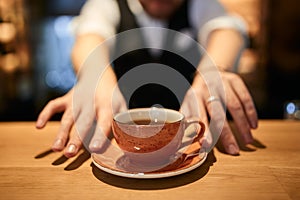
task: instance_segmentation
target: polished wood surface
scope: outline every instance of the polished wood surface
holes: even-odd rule
[[[300,122],[275,120],[260,121],[259,128],[253,132],[256,140],[255,144],[243,148],[239,156],[229,156],[216,149],[210,153],[205,163],[194,171],[182,175],[162,179],[144,180],[131,179],[114,176],[101,171],[92,164],[89,153],[82,151],[77,157],[70,159],[65,158],[61,153],[55,153],[50,150],[50,146],[55,136],[59,126],[58,122],[49,123],[44,130],[36,130],[33,122],[20,122],[0,123],[0,199],[6,200],[19,199],[108,199],[113,200],[140,199],[144,200],[151,199],[159,200],[172,199],[231,199],[270,199],[277,200],[300,199]]]

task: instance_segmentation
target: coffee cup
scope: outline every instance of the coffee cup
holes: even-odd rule
[[[174,158],[178,158],[177,152],[182,146],[182,140],[186,129],[192,124],[196,124],[198,128],[194,135],[191,143],[199,141],[205,130],[205,126],[200,120],[188,121],[186,120],[184,115],[178,111],[169,109],[151,107],[153,108],[141,108],[131,109],[125,112],[116,114],[113,119],[113,126],[112,126],[114,137],[118,145],[123,151],[125,156],[127,156],[131,162],[139,165],[152,166],[162,166],[167,165],[174,161]]]

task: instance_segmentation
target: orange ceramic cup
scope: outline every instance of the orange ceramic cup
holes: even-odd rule
[[[194,137],[193,141],[199,141],[205,130],[205,125],[200,121],[187,121],[182,113],[174,110],[162,108],[139,108],[135,109],[131,109],[125,112],[119,113],[114,116],[112,128],[115,140],[124,153],[133,162],[148,165],[160,165],[169,164],[174,156],[178,151],[182,144],[182,139],[187,127],[192,124],[196,124],[200,127]]]

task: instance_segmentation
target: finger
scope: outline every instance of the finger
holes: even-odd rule
[[[71,129],[74,123],[74,121],[71,109],[68,109],[64,114],[61,120],[61,123],[60,128],[57,135],[55,140],[52,146],[52,150],[55,151],[62,151],[64,148],[68,139]]]
[[[200,140],[200,145],[208,151],[209,151],[213,148],[212,145],[213,145],[212,140],[211,134],[209,129],[209,125],[207,113],[206,106],[203,100],[203,96],[208,96],[209,94],[206,88],[206,84],[202,85],[202,90],[199,91],[199,88],[195,90],[194,88],[190,88],[187,93],[185,97],[181,107],[180,110],[187,118],[197,118],[203,122],[206,128],[203,136]]]
[[[239,148],[234,136],[232,132],[226,119],[226,115],[223,107],[221,102],[219,101],[211,101],[213,102],[208,102],[207,105],[208,112],[210,116],[210,129],[212,136],[213,140],[219,140],[223,146],[226,153],[233,155],[235,155],[239,154]],[[216,141],[212,142],[216,144]]]
[[[202,105],[201,103],[202,109],[199,109],[204,113],[200,115],[203,117],[201,119],[203,123],[204,123],[206,128],[203,136],[200,140],[200,143],[202,147],[207,151],[205,152],[209,152],[214,148],[214,144],[217,142],[214,143],[212,135],[210,128],[209,121],[207,114],[207,111],[204,106],[205,106],[203,102]]]
[[[114,91],[112,99],[111,98],[113,113],[114,113],[117,114],[115,113],[122,112],[128,110],[125,99],[119,88],[120,87],[116,87]]]
[[[91,151],[92,152],[99,152],[110,142],[108,138],[109,134],[110,136],[111,130],[112,116],[111,111],[110,111],[106,109],[101,109],[97,115],[97,125],[95,133],[90,143],[89,148]]]
[[[201,120],[205,125],[206,128],[203,136],[200,140],[200,143],[203,148],[208,152],[212,149],[213,149],[213,143],[211,131],[210,131],[208,118],[206,113],[206,109],[204,108],[204,104],[201,104],[200,108],[201,116]]]
[[[206,129],[206,130],[203,137],[200,140],[201,147],[207,151],[205,152],[210,152],[213,148],[214,147],[213,144],[212,135],[210,130],[208,129]],[[207,125],[206,126],[207,128]]]
[[[246,113],[247,120],[249,121],[251,128],[255,129],[258,125],[258,117],[254,103],[252,98],[246,86],[242,80],[238,77],[235,81],[235,84],[231,84],[235,92],[242,103],[243,108],[245,113]]]
[[[196,98],[192,89],[191,87],[186,93],[182,103],[180,107],[180,110],[179,110],[186,118],[190,118],[194,116],[198,116],[194,114],[193,115],[193,110],[190,109],[191,106],[190,105],[193,101],[196,102],[197,100],[197,98]]]
[[[94,120],[95,116],[92,110],[91,110],[87,108],[85,110],[81,111],[78,115],[77,119],[73,119],[76,120],[74,124],[76,131],[71,132],[73,133],[70,137],[69,141],[66,147],[64,152],[65,156],[70,157],[72,157],[76,155],[82,146],[83,142],[87,139],[88,140],[94,132],[94,128],[93,128],[95,125]]]
[[[44,108],[39,115],[36,123],[36,127],[39,129],[44,127],[51,117],[56,113],[58,113],[64,111],[65,107],[65,105],[61,98],[56,98],[58,99],[52,100],[44,107]]]
[[[80,150],[82,146],[82,142],[81,138],[78,133],[78,132],[74,130],[72,136],[71,134],[70,139],[64,151],[64,155],[69,158],[74,156],[77,155],[78,151]]]
[[[227,91],[227,103],[226,101],[227,107],[235,123],[238,130],[242,137],[242,139],[245,143],[246,144],[253,142],[253,138],[251,132],[251,128],[244,109],[242,104],[241,104],[240,100],[237,96],[237,95],[233,90],[229,89]],[[232,88],[229,86],[227,86],[227,88]],[[226,83],[224,84],[229,84],[227,83]]]
[[[226,153],[230,154],[231,155],[238,155],[240,150],[236,140],[227,121],[225,121],[223,129],[221,134],[219,140],[223,147]]]

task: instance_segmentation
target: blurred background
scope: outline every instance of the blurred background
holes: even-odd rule
[[[73,86],[76,80],[70,59],[70,54],[74,39],[72,32],[72,19],[78,15],[85,0],[0,0],[0,121],[29,121],[36,120],[38,114],[48,101],[65,93]],[[299,110],[300,88],[300,0],[219,0],[230,12],[241,15],[248,24],[250,41],[242,56],[239,66],[239,73],[246,83],[253,97],[261,119],[297,118],[296,111]],[[61,116],[56,116],[52,119],[57,120]]]

